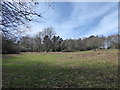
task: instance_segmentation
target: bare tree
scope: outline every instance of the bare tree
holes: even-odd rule
[[[43,37],[48,36],[49,39],[50,37],[50,39],[56,34],[53,27],[47,27],[49,28],[45,28],[43,31]]]
[[[38,13],[35,9],[34,11],[34,7],[35,7],[40,4],[37,2],[19,2],[21,1],[17,2],[13,1],[9,2],[1,1],[0,3],[1,9],[0,18],[1,16],[0,21],[0,27],[2,34],[3,35],[7,37],[17,37],[17,35],[18,35],[25,31],[25,29],[28,29],[30,27],[28,23],[31,21],[35,21],[39,18],[43,18],[42,13]],[[47,5],[51,6],[50,3]]]
[[[105,44],[106,42],[106,47],[110,49],[110,48],[114,48],[118,49],[119,47],[119,41],[118,41],[120,36],[118,35],[111,35],[107,37],[106,36]]]
[[[39,32],[35,37],[34,39],[36,44],[37,52],[39,52],[43,50],[43,49],[42,46],[43,48],[42,43],[42,38],[43,40],[42,36],[42,32]]]

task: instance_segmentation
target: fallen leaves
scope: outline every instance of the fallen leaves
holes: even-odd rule
[[[117,87],[118,76],[117,73],[118,72],[117,67],[117,52],[108,52],[100,51],[92,52],[94,51],[86,52],[82,52],[62,53],[41,53],[37,54],[37,53],[32,54],[28,53],[27,56],[24,54],[17,56],[14,57],[16,58],[12,58],[13,60],[6,58],[6,60],[3,60],[3,87],[16,87],[21,88],[19,87],[34,88],[45,88],[49,87],[54,88],[64,88],[62,87],[69,88],[67,87],[76,88],[78,87],[83,88],[91,88],[89,87],[95,88],[93,87],[98,88],[102,87],[105,88],[109,88],[107,87],[113,88]]]

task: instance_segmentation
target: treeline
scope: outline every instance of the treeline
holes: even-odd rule
[[[119,46],[118,39],[119,35],[112,35],[107,37],[103,36],[93,36],[93,35],[89,37],[76,39],[69,39],[63,40],[60,36],[56,36],[55,33],[54,29],[51,27],[47,27],[49,28],[46,28],[42,31],[37,34],[33,37],[29,36],[25,36],[19,39],[20,40],[15,40],[14,38],[14,40],[6,38],[7,37],[2,37],[2,53],[5,54],[9,53],[9,54],[13,53],[26,52],[64,52],[81,51],[91,50],[102,49],[112,49],[110,48],[118,49],[120,45]]]

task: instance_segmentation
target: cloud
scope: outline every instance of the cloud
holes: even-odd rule
[[[76,38],[81,37],[88,36],[92,34],[99,35],[99,34],[103,34],[107,35],[107,34],[116,32],[117,28],[117,18],[118,20],[117,11],[117,3],[113,3],[91,2],[80,2],[78,3],[74,2],[74,3],[72,2],[68,4],[63,2],[64,3],[57,3],[55,7],[57,9],[52,10],[52,9],[45,13],[45,17],[47,18],[47,21],[42,22],[37,24],[38,23],[31,23],[32,29],[31,27],[32,31],[29,33],[34,34],[40,31],[46,27],[52,26],[53,27],[54,27],[58,35],[60,35],[63,39],[70,38]],[[39,6],[38,10],[40,8]]]
[[[107,35],[111,34],[115,32],[118,32],[118,14],[117,10],[105,16],[104,17],[96,27],[91,29],[89,32],[89,33],[97,35],[100,34]]]
[[[117,8],[115,7],[116,6],[116,3],[74,3],[74,8],[71,15],[71,18],[70,19],[62,23],[60,26],[60,28],[58,26],[57,29],[58,29],[58,32],[60,30],[59,34],[60,33],[60,35],[62,35],[64,38],[77,38],[77,37],[83,37],[89,34],[89,35],[92,34],[92,32],[94,32],[95,31],[96,32],[96,30],[92,30],[93,28],[95,28],[95,27],[98,28],[98,25],[97,24],[99,24],[100,21],[101,21],[102,18],[104,18],[104,16],[105,16],[113,11],[114,11],[115,8]],[[104,32],[107,32],[107,31],[105,31],[105,28],[107,28],[110,22],[106,23],[107,22],[107,19],[105,19],[101,23],[103,23],[104,24],[105,23],[106,24],[106,26],[104,25],[103,27],[102,25],[100,26],[100,25],[99,25],[99,28],[103,29]],[[100,31],[97,31],[97,32],[99,32],[99,33],[95,33],[98,34],[98,35],[101,34],[101,30],[99,29],[98,30],[100,30]],[[111,20],[112,18],[109,16],[110,17],[108,20]],[[91,33],[89,31],[91,31]],[[108,27],[111,28],[111,27]],[[116,17],[117,17],[117,16]],[[115,18],[115,17],[114,17]],[[117,18],[116,18],[117,19]],[[106,21],[106,22],[105,22]],[[115,24],[114,24],[115,25]],[[101,26],[102,26],[102,27]],[[89,33],[88,32],[89,32]]]

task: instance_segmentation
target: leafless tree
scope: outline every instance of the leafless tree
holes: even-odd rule
[[[42,32],[39,32],[35,37],[34,39],[36,44],[37,52],[39,52],[43,50],[42,46],[43,47],[42,45],[42,41],[43,37],[42,36]]]
[[[43,37],[48,36],[49,39],[50,37],[50,39],[56,34],[53,27],[47,27],[49,28],[45,28],[43,31]]]
[[[1,8],[0,19],[0,27],[2,35],[6,36],[7,37],[14,37],[12,36],[16,37],[30,27],[28,23],[31,21],[36,21],[39,17],[40,19],[45,17],[42,16],[42,13],[38,13],[35,9],[34,11],[34,7],[38,6],[40,4],[37,2],[25,2],[21,1],[23,2],[18,1],[18,2],[13,1],[9,2],[8,1],[4,2],[6,1],[1,1],[0,4]],[[47,5],[51,6],[50,3]]]

